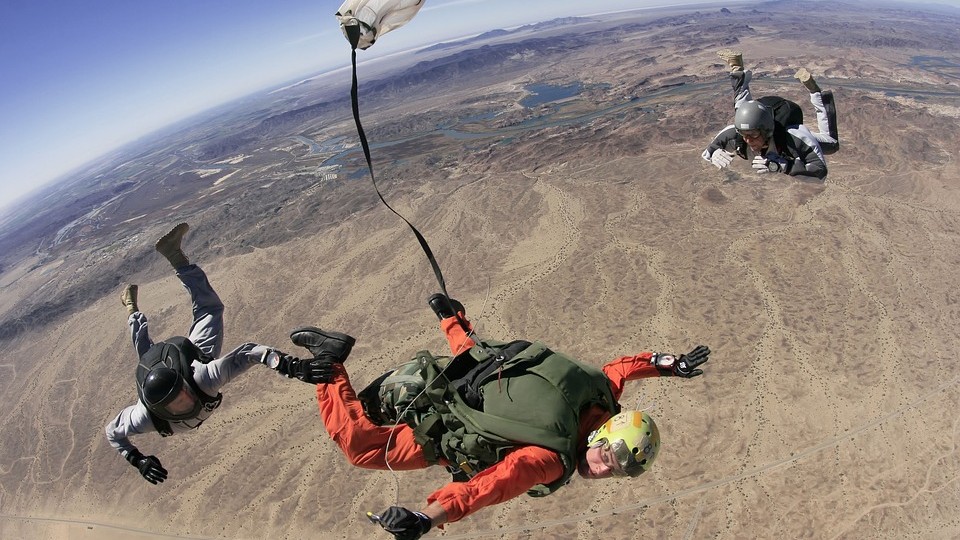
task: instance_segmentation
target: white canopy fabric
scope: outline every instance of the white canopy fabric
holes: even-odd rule
[[[362,49],[368,49],[382,35],[407,23],[415,16],[422,6],[425,0],[345,0],[336,13],[345,36],[347,26],[359,26],[361,33],[357,48]]]

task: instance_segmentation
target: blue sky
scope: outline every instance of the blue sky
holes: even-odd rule
[[[63,0],[4,0],[0,13],[0,207],[100,155],[177,120],[264,88],[348,63],[350,50],[333,16],[342,0],[93,0],[70,2]],[[359,53],[360,60],[461,35],[559,17],[653,6],[699,3],[691,0],[428,0],[413,22],[383,37],[373,48]]]

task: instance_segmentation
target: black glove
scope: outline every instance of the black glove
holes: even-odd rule
[[[397,540],[416,540],[429,531],[432,526],[432,522],[430,518],[419,512],[415,512],[399,506],[392,506],[380,515],[379,524],[388,532],[394,535]]]
[[[276,368],[276,371],[291,378],[296,377],[300,372],[300,367],[302,362],[299,358],[289,355],[280,353],[279,358],[279,362]]]
[[[277,371],[289,377],[301,380],[310,384],[329,383],[335,374],[332,361],[325,359],[314,359],[304,360],[285,354],[281,356]]]
[[[137,450],[128,453],[126,458],[129,463],[138,469],[143,478],[153,484],[161,483],[166,479],[168,474],[166,469],[162,467],[159,459],[154,456],[144,456]]]
[[[662,375],[671,375],[689,378],[697,376],[704,372],[700,369],[696,369],[696,367],[708,361],[710,351],[708,347],[699,344],[694,350],[677,358],[674,355],[665,353],[655,353],[651,359],[651,363],[655,365]]]

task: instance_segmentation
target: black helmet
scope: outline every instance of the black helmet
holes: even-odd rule
[[[736,111],[734,120],[735,128],[739,131],[748,131],[759,130],[766,140],[772,139],[775,125],[775,120],[772,110],[758,101],[748,101],[740,104]]]
[[[176,370],[165,367],[157,367],[149,372],[144,381],[142,387],[141,396],[146,407],[154,414],[165,420],[174,421],[190,419],[196,417],[200,411],[202,404],[197,395],[191,387]]]

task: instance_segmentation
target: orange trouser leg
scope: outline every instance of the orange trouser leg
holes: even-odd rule
[[[474,340],[468,335],[468,331],[473,331],[472,324],[461,315],[462,320],[455,317],[451,317],[441,320],[440,325],[446,336],[452,355],[456,356],[462,352],[467,350],[475,344]],[[468,328],[466,331],[460,323],[460,320],[464,321]]]
[[[377,469],[412,470],[429,466],[423,454],[422,448],[415,442],[412,429],[407,425],[389,426],[379,426],[370,421],[363,412],[362,406],[350,382],[345,369],[340,363],[335,366],[339,372],[329,384],[317,384],[317,397],[321,417],[330,436],[338,445],[351,464],[362,468]]]

